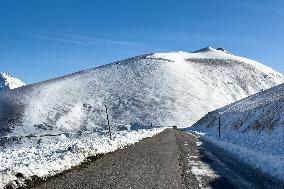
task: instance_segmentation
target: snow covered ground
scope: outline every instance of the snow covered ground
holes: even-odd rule
[[[39,136],[33,139],[35,140],[26,139],[20,144],[14,144],[0,151],[0,188],[4,187],[9,182],[18,179],[14,176],[18,173],[22,173],[27,178],[34,175],[41,177],[51,176],[55,174],[71,168],[83,162],[87,157],[99,154],[106,153],[125,147],[145,138],[150,137],[164,130],[164,128],[154,128],[152,129],[144,129],[136,131],[114,131],[112,137],[111,141],[107,133],[103,134],[93,133],[85,133],[79,136],[75,135],[71,136],[71,133],[67,133],[56,136]]]
[[[284,181],[284,110],[284,84],[267,90],[217,110],[209,113],[190,128],[188,130],[215,144],[231,152],[248,163]],[[220,117],[220,129],[221,137],[218,136],[219,120]]]
[[[14,77],[9,74],[5,73],[0,73],[0,92],[8,89],[14,89],[25,85],[25,83],[24,83],[20,80]]]
[[[230,54],[226,51],[218,50],[211,48],[206,48],[192,53],[183,52],[159,53],[139,56],[92,69],[79,72],[62,77],[2,92],[0,96],[0,139],[1,157],[5,163],[4,167],[0,166],[0,177],[4,183],[16,173],[23,170],[25,175],[35,174],[43,176],[69,168],[74,156],[67,155],[74,153],[64,149],[76,143],[80,146],[82,141],[88,141],[80,147],[84,151],[76,153],[81,157],[94,152],[90,145],[93,141],[97,144],[96,149],[105,148],[105,134],[108,128],[106,119],[105,106],[107,106],[112,130],[126,136],[133,135],[135,141],[144,137],[152,135],[156,131],[143,135],[137,136],[141,129],[145,132],[151,132],[144,130],[154,127],[162,127],[176,125],[180,127],[186,127],[193,124],[208,112],[284,82],[283,75],[257,62]],[[47,172],[43,172],[37,165],[48,167]],[[59,145],[61,140],[68,141],[64,147]],[[57,158],[62,166],[58,168],[57,163],[52,164]],[[50,153],[55,154],[53,158],[48,157]],[[79,158],[74,163],[80,162],[83,158]],[[48,150],[55,148],[56,153]],[[112,146],[106,149],[113,150]],[[121,143],[128,145],[127,141]]]

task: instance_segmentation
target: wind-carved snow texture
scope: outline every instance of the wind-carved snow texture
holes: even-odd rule
[[[284,76],[257,62],[230,54],[224,51],[211,48],[207,48],[191,53],[182,52],[158,53],[139,56],[92,69],[79,72],[55,79],[26,86],[1,93],[0,98],[0,143],[2,152],[12,148],[15,149],[22,145],[41,143],[42,138],[59,138],[64,135],[68,140],[77,139],[82,135],[95,135],[99,138],[107,135],[108,128],[106,118],[105,105],[108,109],[110,121],[113,132],[121,133],[128,132],[135,132],[141,129],[146,129],[154,127],[163,127],[175,125],[182,127],[187,127],[193,124],[208,112],[284,82]],[[13,157],[2,154],[1,158],[9,159],[0,168],[1,175],[5,175],[5,181],[22,166],[26,167],[24,175],[39,174],[33,171],[29,163],[24,163],[36,157],[35,152],[26,150],[21,156]],[[54,157],[67,155],[69,151],[59,150]],[[47,175],[55,172],[57,166],[51,165]],[[45,160],[35,160],[41,164],[46,164]],[[47,150],[42,147],[38,150]],[[10,166],[9,161],[14,165]],[[85,150],[89,150],[87,145]]]
[[[222,147],[235,154],[247,162],[269,174],[278,178],[284,181],[284,150],[283,146],[284,140],[284,84],[280,85],[251,96],[242,100],[224,107],[215,111],[209,113],[190,128],[190,130],[200,134],[206,139]],[[220,124],[221,138],[218,137],[219,127],[219,117],[220,119]]]
[[[22,81],[6,73],[0,73],[0,92],[5,90],[14,89],[25,85]]]

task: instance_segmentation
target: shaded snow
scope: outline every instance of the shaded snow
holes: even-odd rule
[[[231,152],[250,164],[284,181],[284,147],[283,149],[284,138],[284,84],[267,90],[217,110],[209,113],[190,128],[191,131],[202,134],[204,138]],[[220,117],[221,129],[221,136],[219,139],[218,134],[219,119]]]

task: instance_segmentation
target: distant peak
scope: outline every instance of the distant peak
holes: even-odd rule
[[[10,74],[6,73],[0,73],[0,76],[5,77],[12,76]]]
[[[17,88],[25,85],[25,83],[24,83],[20,80],[7,73],[0,73],[0,92],[4,90]]]
[[[11,74],[7,73],[0,73],[0,78],[6,79],[9,78],[13,78],[13,76]]]

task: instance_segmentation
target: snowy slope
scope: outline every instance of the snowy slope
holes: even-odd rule
[[[7,115],[0,117],[1,122],[7,122],[6,118],[15,118],[12,124],[7,123],[13,126],[19,125],[13,129],[14,133],[30,134],[43,131],[34,125],[42,125],[49,130],[58,130],[65,131],[81,129],[85,127],[96,127],[105,124],[105,104],[109,109],[112,124],[123,125],[129,124],[134,125],[156,125],[169,126],[173,125],[186,126],[193,124],[208,112],[260,91],[284,82],[284,76],[256,62],[228,54],[211,48],[207,48],[195,53],[178,52],[168,53],[159,53],[137,57],[97,68],[80,72],[56,79],[24,87],[14,91],[8,92],[0,97],[0,111],[4,109],[12,109]],[[19,111],[14,110],[15,106]]]
[[[280,85],[251,96],[242,100],[209,113],[190,128],[190,130],[201,133],[205,139],[209,140],[239,156],[240,158],[270,174],[284,181],[284,111],[284,84]],[[218,137],[219,117],[220,118],[221,138]]]
[[[3,92],[0,96],[0,144],[3,152],[0,157],[6,160],[0,166],[0,173],[5,175],[4,180],[11,177],[14,172],[21,170],[27,175],[39,174],[41,165],[45,165],[51,158],[45,156],[49,151],[39,155],[38,149],[44,150],[53,149],[53,158],[62,158],[61,164],[65,167],[58,168],[53,164],[44,167],[47,172],[40,175],[48,175],[60,170],[70,167],[70,157],[74,158],[73,154],[82,152],[79,150],[71,151],[67,149],[77,149],[77,142],[80,141],[80,150],[84,145],[86,153],[97,154],[95,152],[100,146],[96,146],[94,151],[89,149],[91,137],[98,140],[107,134],[107,124],[105,110],[105,104],[108,108],[112,129],[118,136],[129,130],[133,132],[141,128],[148,129],[151,125],[155,127],[176,125],[186,127],[193,124],[208,112],[250,95],[277,85],[284,82],[284,76],[257,62],[230,54],[226,51],[209,48],[205,48],[192,53],[182,52],[158,53],[139,56],[96,68],[79,72],[59,78],[23,87],[10,91]],[[61,146],[62,140],[67,141],[68,145]],[[23,150],[22,146],[34,149],[32,150]],[[151,136],[151,132],[150,133],[144,136]],[[127,141],[122,144],[127,146]],[[153,133],[159,132],[154,129]]]
[[[8,89],[14,89],[25,85],[25,83],[24,83],[20,80],[14,77],[9,74],[5,73],[0,73],[0,92]]]

